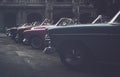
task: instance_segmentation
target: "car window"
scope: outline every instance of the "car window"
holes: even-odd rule
[[[58,26],[66,26],[74,23],[72,19],[62,19],[59,23],[59,24],[56,25]]]

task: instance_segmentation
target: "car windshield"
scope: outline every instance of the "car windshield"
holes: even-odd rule
[[[56,26],[65,26],[69,25],[74,24],[73,20],[70,18],[61,18],[56,24]]]
[[[45,26],[43,25],[47,26],[51,25],[50,22],[50,20],[49,19],[45,19],[41,24],[40,26]]]
[[[92,23],[92,24],[99,23],[108,23],[110,19],[110,18],[106,16],[98,15],[98,16]]]
[[[30,24],[26,23],[24,25],[23,23],[20,27],[28,26]]]
[[[120,10],[112,19],[109,23],[120,24]]]
[[[41,24],[41,23],[36,21],[36,22],[33,23],[32,26],[37,26]]]

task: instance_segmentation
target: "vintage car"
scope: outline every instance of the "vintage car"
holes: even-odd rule
[[[6,31],[6,35],[12,38],[14,38],[17,28],[18,27],[10,27],[12,28],[8,28]]]
[[[19,25],[17,27],[13,27],[6,29],[6,35],[14,39],[16,35],[17,28],[24,26],[26,26],[26,24],[23,24]]]
[[[73,25],[69,26],[52,28],[47,30],[47,36],[44,38],[49,39],[50,39],[50,44],[52,48],[55,48],[55,51],[58,52],[59,55],[62,63],[67,66],[70,67],[82,67],[90,65],[92,65],[97,62],[108,64],[120,64],[120,10],[112,19],[109,23],[91,24],[87,24]]]
[[[91,23],[91,24],[102,23],[108,23],[110,20],[110,18],[106,16],[100,15],[99,15],[95,18],[97,19],[94,19]],[[43,52],[48,53],[53,53],[55,49],[51,47],[49,43],[50,43],[50,39],[48,38],[49,39],[45,38],[46,43],[47,45],[43,51]],[[75,21],[74,22],[76,25]],[[77,22],[77,24],[78,24],[78,23]],[[47,34],[46,35],[47,37]]]
[[[22,43],[23,38],[23,34],[24,30],[28,30],[32,28],[33,27],[41,25],[40,24],[40,22],[35,22],[27,24],[24,26],[18,27],[16,33],[15,37],[15,41],[18,43]]]
[[[73,20],[70,18],[62,18],[54,25],[46,24],[42,24],[39,26],[31,28],[31,30],[25,30],[23,34],[24,34],[24,37],[23,42],[26,44],[30,44],[32,48],[37,49],[44,49],[45,45],[46,47],[45,40],[46,30],[51,27],[61,26],[65,26],[71,24],[73,24]]]

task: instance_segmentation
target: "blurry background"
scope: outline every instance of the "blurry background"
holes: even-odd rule
[[[100,14],[105,15],[111,17],[117,13],[115,12],[119,12],[118,11],[120,7],[120,5],[119,7],[120,1],[118,0],[0,0],[0,29],[3,30],[7,27],[7,28],[19,25],[20,24],[26,23],[30,23],[36,21],[42,22],[45,18],[46,18],[50,19],[53,23],[57,22],[61,17],[68,17],[79,20],[78,21],[78,22],[83,23],[89,23]]]

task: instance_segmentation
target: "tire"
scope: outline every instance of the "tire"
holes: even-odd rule
[[[43,47],[43,42],[40,37],[33,37],[31,40],[30,44],[32,48],[37,49],[42,49]]]
[[[65,66],[76,69],[77,68],[82,68],[86,67],[86,69],[88,65],[89,67],[89,61],[91,63],[93,61],[92,57],[90,57],[88,53],[87,54],[84,48],[85,47],[80,47],[77,45],[78,46],[74,45],[72,45],[68,44],[63,46],[60,48],[60,52],[59,50],[58,52],[60,56],[61,61]]]

